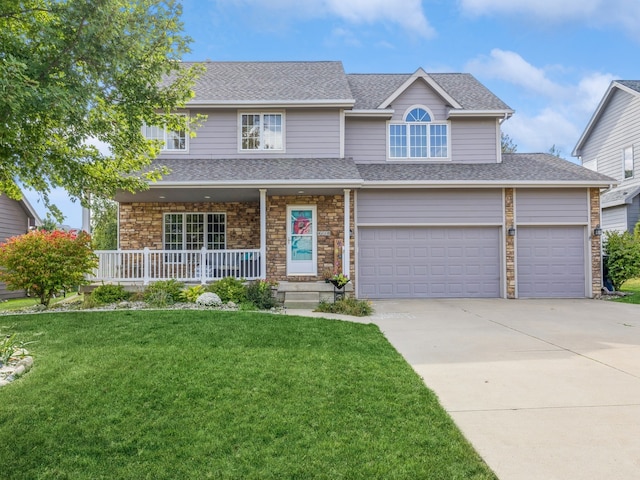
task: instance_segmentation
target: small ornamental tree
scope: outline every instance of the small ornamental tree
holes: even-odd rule
[[[85,232],[76,233],[72,232],[34,230],[24,235],[13,237],[0,245],[0,281],[5,282],[8,289],[15,290],[24,289],[39,297],[41,305],[48,306],[52,297],[58,292],[86,283],[85,274],[91,273],[98,263],[92,251],[90,235]]]

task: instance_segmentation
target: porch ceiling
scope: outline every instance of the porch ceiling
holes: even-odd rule
[[[121,191],[116,194],[115,200],[122,203],[139,202],[146,203],[150,202],[159,203],[167,202],[186,203],[207,203],[259,201],[260,195],[259,188],[211,187],[196,187],[192,188],[178,187],[151,187],[149,190],[135,193]],[[291,187],[277,187],[267,188],[267,196],[271,196],[330,195],[343,195],[345,187],[321,187],[300,185]]]

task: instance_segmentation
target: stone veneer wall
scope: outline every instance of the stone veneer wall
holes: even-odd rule
[[[267,278],[280,281],[314,281],[321,280],[323,270],[329,269],[333,270],[335,240],[344,240],[344,198],[342,194],[333,196],[267,196]],[[287,246],[286,241],[286,211],[287,205],[315,205],[317,209],[317,232],[329,232],[329,236],[317,236],[317,276],[287,276],[286,269]],[[355,279],[354,241],[351,237],[350,246],[350,276]],[[353,197],[352,195],[350,209],[350,222],[352,232],[354,228],[354,216]]]
[[[600,192],[599,188],[589,188],[590,208],[590,213],[591,231],[589,235],[591,240],[591,257],[592,279],[592,296],[599,296],[602,291],[602,249],[601,236],[592,235],[594,227],[601,224],[600,212],[601,214],[600,203]]]
[[[258,202],[200,203],[169,203],[121,203],[119,211],[120,230],[119,235],[119,248],[125,250],[133,250],[147,248],[159,250],[163,248],[162,238],[163,218],[163,213],[226,213],[227,249],[260,248],[260,215]]]
[[[505,222],[506,248],[506,278],[507,298],[512,299],[516,298],[516,283],[515,260],[515,236],[508,236],[506,231],[509,227],[514,225],[514,188],[504,188],[504,194]]]

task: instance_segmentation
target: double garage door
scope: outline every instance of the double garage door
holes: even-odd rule
[[[358,236],[358,274],[359,296],[363,298],[434,298],[457,297],[500,297],[500,230],[496,227],[361,227]]]
[[[446,298],[501,297],[502,264],[501,231],[498,227],[360,227],[358,237],[358,293],[361,298]],[[579,297],[585,297],[585,228],[580,226],[522,227],[517,228],[516,245],[516,274],[519,298]]]

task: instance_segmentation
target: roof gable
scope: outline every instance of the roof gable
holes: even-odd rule
[[[640,81],[630,80],[619,80],[611,82],[607,90],[593,114],[572,152],[572,156],[577,157],[581,155],[581,151],[585,143],[588,139],[591,133],[604,113],[607,107],[617,90],[623,91],[632,95],[640,97]]]
[[[454,108],[461,108],[463,107],[437,83],[420,67],[415,73],[408,78],[386,98],[383,101],[377,108],[381,108],[384,109],[390,107],[391,104],[415,82],[421,79],[429,86],[449,105]]]

